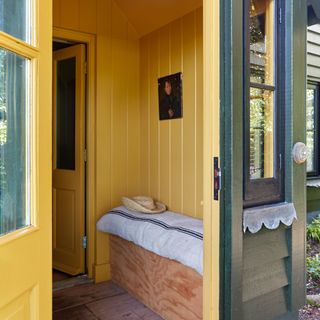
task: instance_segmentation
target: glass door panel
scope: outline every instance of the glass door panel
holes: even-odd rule
[[[31,43],[31,24],[30,22],[32,17],[30,8],[31,8],[30,1],[26,0],[0,0],[0,31],[4,32],[10,35],[28,43]]]
[[[30,111],[28,74],[29,68],[29,60],[7,50],[0,48],[0,236],[24,227],[30,225],[30,153],[29,146],[31,142],[29,133],[30,129]]]
[[[75,97],[76,79],[76,58],[74,57],[68,59],[57,61],[57,84],[56,127],[56,168],[66,170],[75,170],[75,111],[76,95]]]

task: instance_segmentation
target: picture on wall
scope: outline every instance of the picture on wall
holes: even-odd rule
[[[175,74],[169,75],[158,79],[159,106],[159,112],[160,120],[166,120],[182,118],[183,114],[182,109],[183,111],[182,98],[182,73],[180,72]]]

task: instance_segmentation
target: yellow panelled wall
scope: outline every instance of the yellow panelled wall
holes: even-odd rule
[[[86,130],[94,130],[96,137],[96,198],[95,221],[113,207],[119,205],[123,195],[136,195],[143,194],[150,195],[166,203],[171,210],[202,218],[203,179],[203,87],[202,12],[201,8],[140,39],[128,20],[113,0],[54,0],[53,13],[54,27],[94,34],[96,39],[96,126]],[[158,77],[183,71],[183,119],[159,122],[157,81]],[[97,281],[106,280],[109,276],[108,238],[104,233],[96,232],[95,263],[92,270]]]
[[[181,212],[195,217],[202,218],[203,212],[202,204],[203,196],[203,27],[202,8],[200,8],[150,34],[143,37],[140,41],[140,80],[141,114],[141,189],[143,194],[148,194],[166,203],[171,210]],[[183,119],[179,119],[167,121],[159,121],[158,100],[158,91],[157,78],[178,72],[183,72]]]
[[[86,130],[95,130],[96,134],[96,214],[95,221],[111,208],[120,204],[121,196],[138,194],[140,190],[140,130],[139,95],[139,41],[136,33],[116,4],[111,0],[54,0],[54,26],[97,35],[96,36],[96,126]],[[104,234],[97,232],[96,236],[95,269],[95,276],[97,281],[109,278],[108,237]]]
[[[204,319],[219,319],[219,202],[212,202],[212,157],[219,155],[219,14],[219,1],[203,0],[204,8],[204,28],[205,48],[203,61],[202,9],[199,9],[140,39],[117,5],[111,0],[54,0],[54,26],[90,33],[96,35],[96,127],[87,129],[96,131],[96,219],[113,206],[119,204],[121,195],[148,194],[168,204],[170,209],[204,219],[204,280]],[[158,112],[157,78],[162,76],[180,71],[183,72],[183,119],[160,122]],[[96,238],[95,261],[96,281],[106,280],[108,276],[108,249],[107,236],[97,232]],[[141,12],[141,19],[149,12]],[[203,72],[205,80],[203,84]],[[203,177],[209,177],[203,181]]]

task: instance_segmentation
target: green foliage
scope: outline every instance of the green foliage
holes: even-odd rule
[[[307,227],[307,239],[313,241],[320,242],[320,217],[312,221]]]
[[[307,271],[308,277],[312,279],[314,281],[319,281],[320,279],[320,259],[319,255],[318,255],[311,257],[307,257],[307,261],[306,259],[307,265]]]

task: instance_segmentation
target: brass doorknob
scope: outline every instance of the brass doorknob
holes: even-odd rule
[[[294,146],[292,152],[293,160],[298,164],[303,164],[307,159],[307,148],[305,144],[301,142],[297,142]]]

